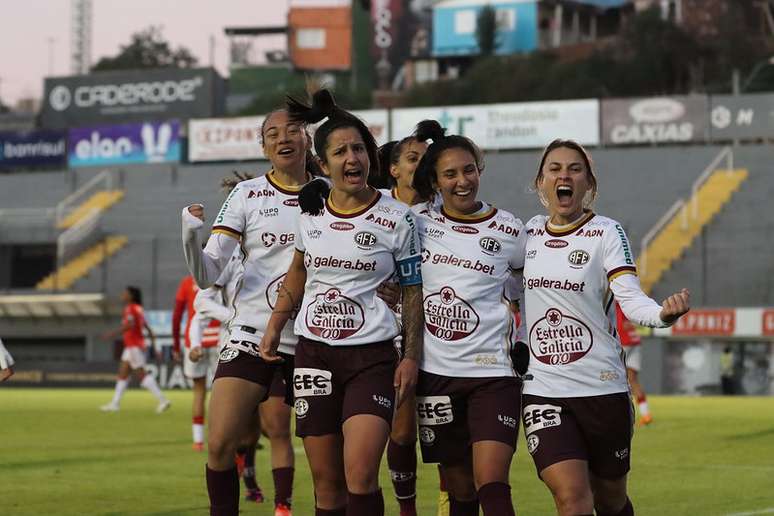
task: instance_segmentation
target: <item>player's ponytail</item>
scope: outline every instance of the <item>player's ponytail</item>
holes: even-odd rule
[[[298,199],[301,212],[315,216],[322,214],[325,199],[328,197],[331,188],[328,180],[322,177],[318,177],[305,185],[299,193]]]
[[[415,131],[416,140],[426,142],[431,139],[431,144],[439,142],[445,138],[446,129],[442,127],[438,121],[429,119],[427,120],[423,120],[417,124]]]

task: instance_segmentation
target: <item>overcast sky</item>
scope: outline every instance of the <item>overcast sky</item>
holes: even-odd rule
[[[93,0],[93,27],[92,60],[95,64],[101,57],[115,55],[122,44],[128,43],[131,34],[152,25],[162,25],[164,37],[176,47],[180,45],[187,47],[197,56],[201,65],[209,65],[209,42],[211,34],[215,36],[215,65],[222,74],[227,75],[228,47],[223,28],[227,26],[285,25],[289,0]],[[70,0],[2,0],[2,14],[0,18],[0,99],[11,106],[22,97],[42,97],[43,77],[50,75],[68,75],[70,71]],[[284,37],[263,42],[268,49],[284,47]]]

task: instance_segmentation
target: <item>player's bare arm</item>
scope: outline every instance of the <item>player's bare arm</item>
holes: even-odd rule
[[[278,362],[282,360],[276,353],[280,340],[282,330],[303,297],[304,285],[306,281],[306,268],[304,264],[304,253],[296,250],[292,261],[285,279],[280,287],[275,306],[260,345],[260,357],[268,362]]]
[[[422,284],[402,287],[402,317],[404,337],[404,356],[395,373],[395,386],[398,390],[397,406],[399,406],[416,385],[418,370],[418,362],[422,354],[423,340],[424,314],[422,303]]]

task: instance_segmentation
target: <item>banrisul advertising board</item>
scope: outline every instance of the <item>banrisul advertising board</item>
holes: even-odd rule
[[[151,119],[184,119],[216,116],[222,113],[223,95],[222,78],[212,69],[160,69],[155,70],[104,72],[81,76],[46,79],[41,117],[42,126],[48,128],[66,128],[94,124],[121,123]]]
[[[0,132],[0,168],[5,169],[17,167],[60,167],[65,165],[66,157],[66,133],[62,131],[31,131],[27,132]]]
[[[68,140],[68,163],[70,168],[93,166],[173,162],[179,161],[181,153],[180,136],[180,125],[178,121],[169,121],[80,128],[70,130]]]
[[[707,96],[695,96],[639,98],[602,100],[601,108],[602,114],[602,140],[604,144],[623,145],[666,143],[678,143],[704,141],[708,135],[708,126],[707,119],[708,103]]]

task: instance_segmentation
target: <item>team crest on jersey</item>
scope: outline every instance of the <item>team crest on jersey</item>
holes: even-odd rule
[[[432,445],[436,441],[436,436],[434,430],[430,428],[426,427],[419,427],[419,435],[421,443],[428,446]]]
[[[539,319],[531,328],[529,336],[529,342],[533,357],[542,363],[557,366],[562,366],[579,360],[589,352],[593,344],[593,336],[589,327],[580,320],[565,314],[555,308],[549,308],[543,318]]]
[[[221,362],[228,362],[236,358],[239,354],[239,350],[231,347],[227,347],[220,353],[219,360]]]
[[[351,336],[358,332],[364,326],[364,312],[361,306],[353,300],[341,294],[340,290],[336,288],[331,288],[324,293],[316,295],[314,301],[307,306],[305,321],[308,329],[313,334],[327,340],[341,340]]]
[[[426,296],[424,301],[425,323],[427,330],[437,338],[447,341],[455,341],[467,337],[477,329],[480,321],[480,317],[470,304],[462,298],[458,297],[456,293],[451,287],[445,286],[438,292]]]
[[[534,454],[537,449],[539,445],[539,438],[537,435],[533,434],[534,435],[530,435],[527,439],[527,445],[528,451],[531,455],[535,455]]]
[[[568,260],[572,268],[582,268],[590,259],[590,254],[584,250],[579,249],[571,251],[568,256]]]
[[[491,256],[498,254],[501,251],[502,247],[501,243],[496,239],[492,237],[482,237],[479,241],[479,245],[484,253]]]
[[[294,404],[295,413],[297,418],[302,418],[306,416],[309,410],[309,403],[304,399],[297,399]]]
[[[265,295],[267,303],[272,310],[274,309],[276,302],[285,278],[287,274],[283,274],[268,284]],[[300,309],[301,305],[300,300],[296,305],[291,313],[290,318],[291,320],[295,320]]]
[[[354,236],[354,240],[356,245],[359,249],[366,250],[372,250],[377,241],[376,236],[372,233],[365,231],[360,231]]]
[[[479,230],[476,228],[472,226],[462,225],[454,225],[456,226],[452,226],[452,229],[457,232],[464,234],[478,234]]]

